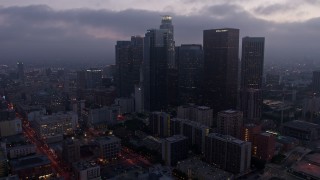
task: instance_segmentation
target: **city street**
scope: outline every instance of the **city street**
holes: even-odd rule
[[[29,122],[27,119],[22,118],[23,120],[22,122],[23,126],[22,126],[24,134],[28,140],[36,146],[38,152],[39,152],[46,155],[48,157],[52,164],[53,169],[57,172],[59,176],[64,178],[66,180],[70,179],[71,175],[70,172],[65,171],[62,167],[63,167],[62,163],[59,162],[56,155],[51,151],[49,147],[43,140],[39,140],[36,135],[34,130],[30,127]]]

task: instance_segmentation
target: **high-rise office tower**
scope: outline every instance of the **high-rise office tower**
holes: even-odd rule
[[[86,88],[91,89],[97,88],[97,87],[101,86],[102,82],[102,70],[93,68],[89,68],[91,69],[87,69],[85,74],[86,82]]]
[[[178,58],[177,63],[178,61],[179,93],[179,103],[181,104],[192,103],[198,103],[199,95],[201,94],[200,89],[201,83],[203,79],[202,72],[203,74],[203,54],[202,47],[201,45],[193,44],[185,44],[178,47],[176,53],[178,54]]]
[[[119,97],[126,97],[130,95],[130,87],[131,83],[129,82],[131,77],[130,76],[130,68],[131,64],[130,59],[130,48],[131,42],[129,41],[117,41],[117,43],[115,47],[116,70],[116,77],[115,77],[118,96]]]
[[[244,37],[242,41],[242,47],[241,70],[241,76],[240,99],[240,108],[244,114],[244,118],[249,122],[254,122],[258,121],[261,117],[262,109],[262,94],[261,90],[262,86],[263,71],[264,57],[264,47],[265,37]]]
[[[132,36],[130,41],[117,41],[117,43],[115,47],[116,55],[116,81],[118,96],[121,97],[130,97],[131,95],[134,91],[134,86],[139,83],[140,71],[140,67],[142,62],[143,56],[143,38],[138,36]]]
[[[204,103],[212,107],[215,112],[236,107],[237,98],[238,70],[239,36],[239,29],[226,28],[222,29],[218,29],[204,30],[203,37],[204,63],[205,83],[203,88],[204,90]]]
[[[143,80],[144,102],[144,107],[146,111],[154,111],[164,109],[168,106],[167,93],[168,77],[167,73],[168,69],[168,30],[164,29],[153,29],[146,32],[144,40],[144,44],[143,76]]]
[[[242,40],[242,48],[241,69],[241,88],[246,88],[261,89],[262,85],[263,72],[264,56],[264,50],[265,38],[263,37],[244,37]]]
[[[22,82],[24,82],[25,78],[24,71],[24,66],[23,62],[17,62],[17,69],[18,79]]]
[[[313,89],[314,92],[319,93],[320,91],[320,71],[313,71],[312,83]]]
[[[164,29],[168,31],[168,47],[167,45],[168,51],[168,55],[167,53],[168,59],[168,67],[170,68],[174,68],[176,67],[175,56],[175,49],[174,32],[174,26],[172,24],[172,17],[168,15],[164,15],[162,18],[161,22],[160,29]]]

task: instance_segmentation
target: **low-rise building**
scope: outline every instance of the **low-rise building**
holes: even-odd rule
[[[252,152],[253,150],[252,155],[258,158],[266,161],[270,161],[274,155],[275,153],[275,146],[276,142],[275,140],[276,138],[274,134],[263,132],[265,133],[262,133],[255,135],[253,145]]]
[[[10,165],[12,173],[17,175],[26,179],[43,178],[48,178],[52,176],[53,174],[51,165],[51,161],[49,160],[47,156],[41,155],[35,155],[31,156],[26,157],[13,160],[10,161]]]
[[[22,133],[22,124],[21,119],[15,118],[14,119],[2,120],[0,122],[0,137],[5,137],[20,134],[18,133]]]
[[[63,139],[63,134],[72,134],[76,128],[78,123],[78,117],[76,113],[72,112],[60,112],[50,115],[46,115],[42,116],[34,121],[33,125],[36,133],[38,137],[42,138],[48,142],[48,143],[62,141]]]
[[[101,179],[100,170],[100,166],[98,165],[94,162],[78,162],[73,164],[73,171],[76,179],[79,180],[99,180]]]
[[[290,136],[298,139],[304,141],[311,141],[320,139],[320,125],[304,121],[296,120],[288,122],[287,122],[282,125],[282,134],[286,136]]]
[[[2,140],[5,145],[8,158],[12,159],[15,158],[23,157],[29,155],[34,154],[36,153],[36,149],[35,145],[27,141],[27,139],[21,134],[13,136],[9,136]]]
[[[230,180],[234,179],[234,175],[221,169],[217,168],[212,165],[206,163],[197,158],[190,158],[185,160],[181,161],[177,164],[177,169],[178,169],[189,176],[188,177],[192,179],[207,180]]]
[[[108,125],[116,124],[117,122],[118,117],[120,114],[120,106],[116,105],[112,105],[114,106],[105,106],[101,108],[91,109],[85,109],[83,112],[82,116],[88,127],[92,128],[96,128],[105,127]]]
[[[104,136],[106,137],[101,137],[96,139],[96,141],[99,147],[99,157],[104,159],[108,159],[117,157],[119,154],[121,150],[121,141],[118,137],[114,136]]]

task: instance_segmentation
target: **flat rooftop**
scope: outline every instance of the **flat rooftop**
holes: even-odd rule
[[[51,164],[51,161],[46,157],[48,156],[40,155],[34,155],[32,156],[28,156],[23,158],[12,160],[10,162],[11,167],[16,171],[19,170],[31,168],[46,165]]]
[[[245,141],[243,141],[241,140],[229,135],[225,135],[217,133],[212,133],[208,134],[208,137],[210,137],[221,140],[222,141],[230,142],[235,144],[239,144],[240,146],[240,144],[249,143]]]
[[[166,139],[167,141],[172,142],[176,142],[182,140],[187,139],[188,138],[182,135],[175,135],[167,138]]]
[[[307,175],[319,178],[320,176],[320,166],[315,165],[305,160],[301,160],[301,161],[297,163],[292,166],[292,169],[297,172],[302,173],[306,175]]]
[[[95,140],[100,144],[106,144],[116,142],[121,142],[121,139],[117,138],[119,137],[113,136],[103,136],[105,137],[100,137]]]
[[[306,131],[310,131],[312,129],[316,129],[314,128],[320,129],[320,125],[304,121],[299,120],[295,120],[293,121],[287,122],[282,125],[284,126],[296,129],[301,129]]]
[[[233,174],[217,168],[209,164],[204,162],[197,158],[189,158],[191,159],[184,160],[179,162],[177,166],[179,168],[178,169],[187,174],[190,169],[194,175],[194,176],[199,177],[201,177],[201,179],[210,179],[215,180],[230,179],[228,178],[233,179]]]
[[[92,161],[79,161],[81,162],[74,163],[73,166],[74,168],[80,171],[83,170],[96,167],[100,167],[96,162]]]

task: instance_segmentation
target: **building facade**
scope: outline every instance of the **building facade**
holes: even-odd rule
[[[118,156],[121,150],[121,139],[115,136],[105,136],[107,137],[102,137],[95,140],[97,141],[99,148],[99,157],[105,159],[109,159],[114,158]]]
[[[203,79],[203,53],[202,46],[197,44],[184,44],[177,48],[178,57],[177,61],[178,65],[178,74],[179,79],[178,83],[179,89],[179,104],[194,103],[199,103],[197,99],[200,99],[201,91],[200,91]]]
[[[242,40],[242,47],[241,70],[241,76],[240,99],[240,109],[244,114],[244,118],[248,121],[256,122],[260,120],[262,113],[262,101],[263,103],[262,94],[262,89],[261,91],[262,85],[263,74],[264,58],[264,51],[265,37],[244,37]]]
[[[174,32],[174,27],[172,23],[172,17],[168,15],[163,15],[162,18],[161,22],[160,29],[167,30],[168,32],[168,43],[167,50],[168,48],[167,54],[168,64],[168,68],[176,68],[175,55],[175,49]]]
[[[168,34],[168,29],[153,29],[148,31],[145,35],[144,42],[144,47],[143,76],[143,80],[144,102],[144,109],[147,111],[155,111],[157,110],[166,109],[168,102],[167,94],[168,76],[168,49],[169,45]]]
[[[130,97],[131,95],[134,91],[134,85],[139,83],[140,78],[140,69],[143,57],[143,37],[137,36],[132,36],[130,41],[117,41],[117,43],[115,47],[116,61],[116,85],[117,87],[118,97]]]
[[[206,138],[205,158],[208,163],[213,164],[222,169],[235,174],[239,174],[244,173],[250,169],[251,153],[251,142],[242,141],[231,136],[214,133],[210,133]]]
[[[156,137],[162,137],[160,138],[168,137],[170,134],[170,115],[164,112],[152,112],[149,117],[149,126],[148,124],[149,130],[150,130],[152,135]]]
[[[180,135],[175,135],[164,139],[162,147],[162,158],[168,166],[175,166],[177,163],[179,161],[187,158],[188,151],[187,138],[187,137]]]
[[[204,73],[205,77],[204,92],[204,103],[212,108],[216,112],[226,109],[235,109],[237,104],[238,71],[239,51],[239,29],[225,28],[223,29],[218,29],[204,30],[203,35],[204,64]]]
[[[241,111],[233,110],[226,110],[218,113],[217,120],[217,129],[220,134],[229,135],[240,139],[241,137],[241,129],[243,125],[243,114]]]

